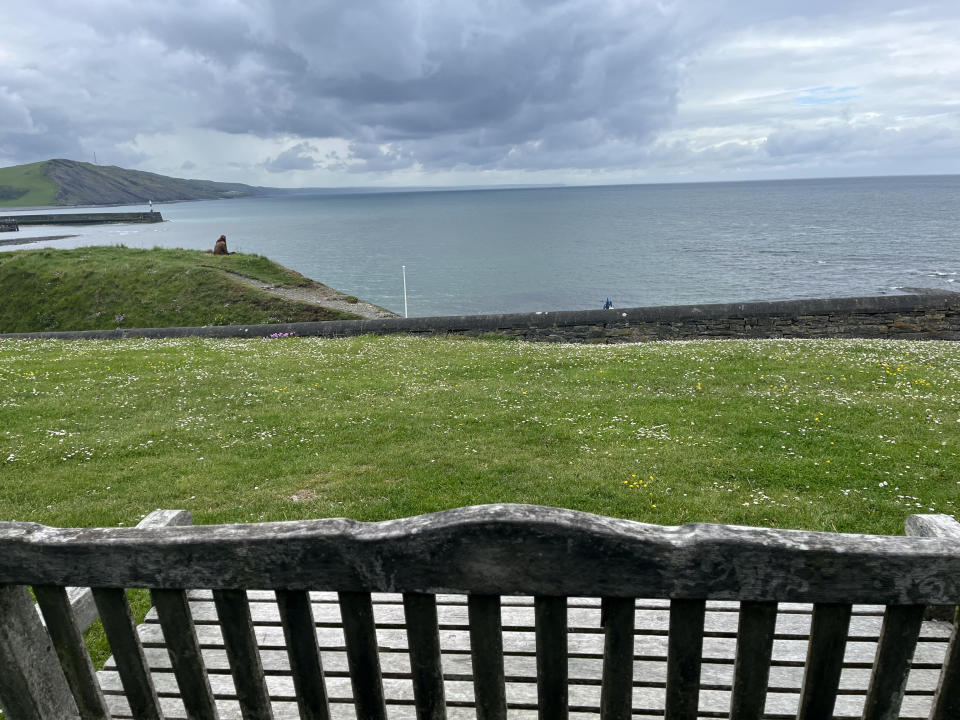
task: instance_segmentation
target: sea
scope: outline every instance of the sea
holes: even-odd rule
[[[3,251],[41,247],[62,248],[108,244],[139,248],[168,247],[212,249],[215,239],[225,233],[230,250],[261,254],[339,290],[412,317],[602,308],[608,297],[615,308],[896,294],[912,289],[960,290],[960,179],[959,175],[612,186],[350,193],[314,193],[156,205],[165,222],[151,225],[57,226],[23,228],[17,238],[70,234],[74,236],[32,244],[0,246]],[[142,204],[114,210],[147,210]]]

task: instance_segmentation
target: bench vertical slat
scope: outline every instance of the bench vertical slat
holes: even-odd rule
[[[0,705],[12,719],[39,720],[55,717],[76,717],[77,707],[48,634],[41,621],[27,587],[18,585],[8,586],[0,585]]]
[[[442,720],[446,718],[445,699],[436,598],[433,594],[405,593],[403,599],[416,711],[418,720]]]
[[[666,720],[696,720],[698,711],[705,611],[705,600],[673,599],[670,604],[665,714]]]
[[[272,720],[273,715],[258,646],[252,622],[246,591],[231,589],[214,589],[213,595],[223,640],[241,711],[244,720]]]
[[[815,720],[832,717],[842,670],[852,608],[850,604],[818,603],[813,608],[810,636],[799,705],[798,720]]]
[[[602,620],[604,627],[604,645],[601,693],[601,720],[631,720],[632,709],[635,609],[636,605],[634,598],[602,598]]]
[[[745,602],[740,606],[730,717],[746,720],[760,720],[763,716],[769,679],[770,667],[778,606],[776,602]]]
[[[386,720],[386,707],[379,658],[376,632],[371,595],[367,592],[339,592],[339,603],[346,644],[347,656],[357,720]]]
[[[36,585],[33,590],[60,661],[61,666],[82,718],[88,719],[109,719],[110,715],[89,654],[85,646],[81,631],[76,623],[67,589],[62,586]]]
[[[329,704],[309,594],[305,591],[275,590],[276,596],[300,714],[301,720],[330,720]]]
[[[537,596],[534,601],[535,617],[536,657],[538,697],[538,717],[542,720],[565,720],[568,716],[568,642],[567,601],[565,597],[547,596]]]
[[[201,720],[216,720],[219,716],[203,660],[186,593],[178,589],[152,589],[151,595],[162,629],[166,646],[180,691],[180,695],[189,717]]]
[[[115,659],[118,672],[133,716],[143,720],[158,720],[163,717],[159,702],[139,638],[125,592],[122,588],[93,588],[92,593],[106,635]]]
[[[924,615],[924,605],[892,605],[887,607],[881,628],[879,640],[863,714],[863,720],[897,720],[900,708],[904,696],[912,659],[916,646]]]
[[[954,620],[954,625],[941,672],[930,716],[931,720],[955,720],[960,717],[960,610]]]
[[[475,701],[478,720],[506,720],[506,704],[500,596],[495,595],[468,595],[468,614]]]

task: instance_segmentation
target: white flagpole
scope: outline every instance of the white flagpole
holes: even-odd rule
[[[404,308],[404,317],[407,318],[408,316],[407,293],[405,269],[405,265],[402,265],[403,281]]]

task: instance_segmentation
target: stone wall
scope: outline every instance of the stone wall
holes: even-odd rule
[[[148,212],[106,212],[11,215],[0,216],[0,222],[25,226],[40,225],[80,225],[126,223],[154,223],[163,222],[161,213],[156,211]]]
[[[294,333],[299,336],[345,337],[366,334],[388,334],[502,336],[537,341],[599,343],[632,342],[673,339],[733,338],[883,338],[960,340],[960,293],[928,292],[912,295],[721,304],[513,314],[380,319],[240,326],[211,326],[194,328],[124,329],[109,331],[57,332],[0,335],[7,338],[20,337],[74,339],[107,339],[131,337],[263,337],[278,333]]]

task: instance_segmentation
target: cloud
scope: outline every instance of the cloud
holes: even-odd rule
[[[264,163],[264,167],[271,173],[280,173],[295,170],[312,170],[317,166],[317,162],[311,154],[319,151],[308,142],[302,142],[289,148],[273,158],[269,159]]]
[[[960,95],[960,5],[935,1],[917,7],[889,0],[737,0],[610,0],[395,0],[196,3],[192,0],[92,0],[81,7],[67,0],[51,0],[6,13],[4,43],[0,49],[0,159],[21,163],[60,155],[132,163],[145,169],[182,168],[216,179],[280,182],[290,170],[299,178],[355,184],[365,172],[371,179],[464,177],[473,172],[517,179],[548,172],[554,177],[672,178],[676,172],[715,178],[735,167],[737,172],[802,169],[893,150],[899,159],[924,158],[925,137],[937,136],[940,152],[958,158],[960,149],[942,134],[952,132]],[[886,129],[924,125],[924,135]]]

